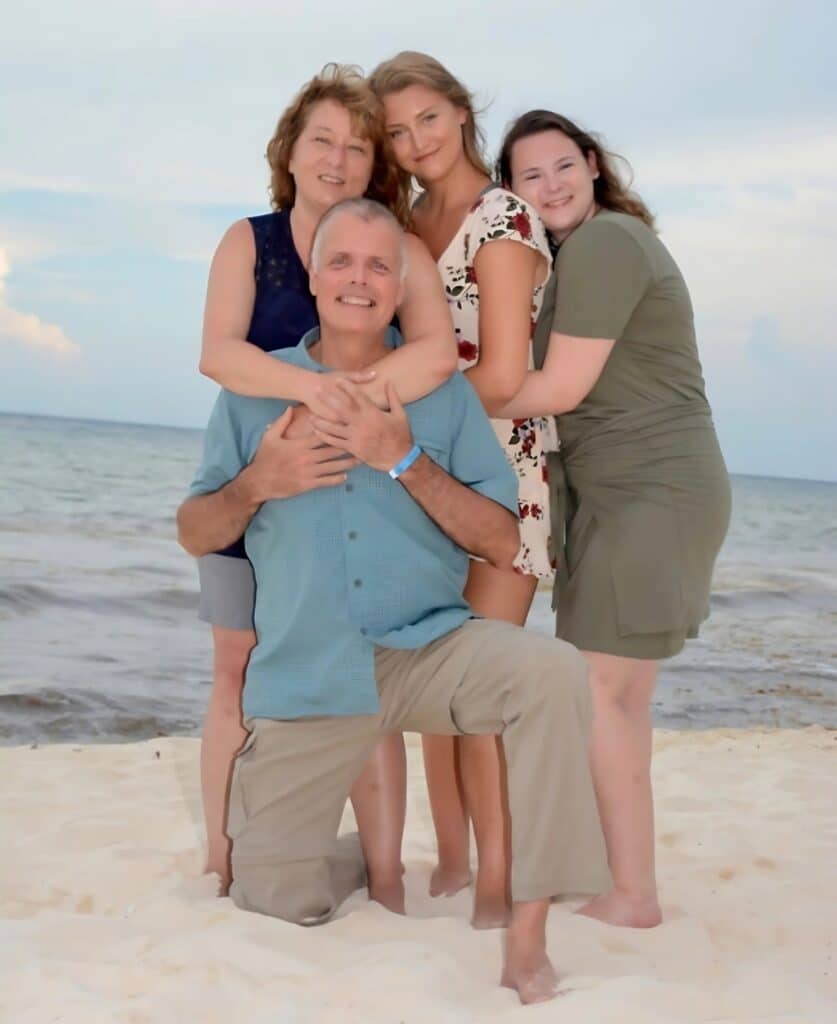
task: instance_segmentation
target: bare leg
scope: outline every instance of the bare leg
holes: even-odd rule
[[[657,674],[657,662],[583,651],[591,667],[590,682],[594,713],[591,748],[591,765],[614,888],[581,908],[579,912],[611,924],[632,927],[654,927],[662,918],[657,896],[655,868],[653,795],[650,776],[652,733],[650,705]]]
[[[404,887],[402,875],[401,850],[406,808],[406,754],[402,735],[397,733],[386,736],[379,742],[351,791],[351,798],[357,822],[368,875],[369,898],[396,913],[404,914]]]
[[[473,823],[477,849],[478,867],[472,924],[477,928],[503,927],[509,920],[509,864],[510,822],[505,791],[505,769],[501,741],[492,736],[464,736],[453,740],[436,737],[424,738],[425,765],[439,850],[439,865],[431,881],[431,895],[435,895],[441,877],[448,881],[448,891],[454,891],[466,884],[468,859],[467,818],[462,803],[462,796]],[[464,595],[478,615],[524,625],[537,584],[536,578],[498,569],[486,563],[472,562]],[[452,773],[458,762],[460,780]]]
[[[214,658],[213,685],[205,718],[200,757],[201,786],[207,837],[207,851],[206,872],[216,872],[221,878],[221,894],[225,895],[230,883],[230,841],[226,834],[227,803],[233,762],[248,735],[242,724],[241,700],[246,666],[256,638],[252,630],[234,630],[213,626]]]
[[[431,896],[452,896],[470,883],[469,826],[459,773],[457,744],[454,737],[422,735],[422,744],[429,799],[437,842],[438,863],[431,876],[429,891]]]
[[[548,1001],[557,995],[558,977],[547,955],[545,928],[549,904],[549,899],[513,903],[510,923],[506,935],[505,954],[501,985],[517,990],[521,1002],[527,1004]]]

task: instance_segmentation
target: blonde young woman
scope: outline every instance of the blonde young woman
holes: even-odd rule
[[[417,181],[424,192],[413,208],[414,228],[437,262],[455,325],[460,366],[475,389],[492,418],[521,386],[532,363],[531,339],[551,261],[545,232],[539,219],[521,199],[494,185],[481,151],[481,140],[469,91],[434,59],[421,53],[405,52],[381,64],[369,77],[373,88],[384,104],[387,130],[405,182]],[[508,824],[504,810],[502,748],[492,737],[425,737],[423,743],[428,787],[438,846],[438,864],[431,879],[431,895],[452,894],[469,883],[469,815],[473,823],[478,857],[473,923],[475,927],[500,927],[507,919]],[[538,581],[553,576],[549,544],[548,491],[544,473],[549,424],[544,420],[494,418],[493,427],[518,475],[522,545],[513,571],[503,571],[479,561],[472,561],[465,595],[476,612],[484,617],[524,624]]]
[[[294,345],[317,321],[306,272],[315,228],[323,214],[340,200],[364,195],[385,203],[405,225],[410,216],[405,192],[394,171],[380,103],[356,69],[331,64],[305,86],[282,115],[268,147],[273,213],[235,222],[220,242],[209,275],[200,370],[228,389],[244,395],[293,398],[321,416],[331,418],[329,394],[337,375],[317,375],[268,356],[268,350]],[[242,544],[200,558],[201,617],[213,625],[214,677],[202,741],[201,774],[208,843],[207,870],[218,872],[225,888],[229,882],[229,841],[225,834],[226,803],[232,763],[245,738],[240,708],[245,669],[256,639],[253,624],[254,581]],[[451,322],[435,265],[420,240],[409,235],[406,295],[398,313],[406,344],[382,360],[373,375],[353,376],[383,406],[386,383],[391,380],[405,403],[426,395],[455,370],[455,349]],[[370,875],[370,897],[403,913],[400,849],[404,817],[406,775],[403,740],[392,736],[381,744],[351,794]],[[273,438],[273,458],[285,458],[284,468],[304,487],[333,486],[343,481],[342,464],[314,449],[320,443],[310,434],[301,438]],[[188,501],[180,512],[189,515]]]
[[[556,584],[557,635],[581,649],[589,663],[593,708],[592,769],[614,885],[581,910],[589,916],[620,926],[653,927],[661,921],[655,872],[653,804],[650,771],[652,740],[651,701],[660,660],[676,655],[708,615],[712,571],[730,518],[730,486],[705,393],[689,294],[680,270],[655,232],[651,213],[620,177],[613,157],[595,136],[553,111],[535,110],[521,116],[507,132],[499,162],[500,178],[537,208],[559,249],[535,336],[536,367],[506,410],[510,416],[556,414],[562,445],[550,458],[554,537],[566,548]]]

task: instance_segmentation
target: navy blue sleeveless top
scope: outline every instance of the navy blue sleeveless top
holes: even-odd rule
[[[296,346],[307,331],[317,326],[318,321],[314,297],[310,294],[308,274],[294,246],[290,223],[290,209],[249,218],[254,235],[256,252],[255,269],[256,294],[247,340],[265,351],[269,351]]]
[[[254,306],[247,340],[265,351],[298,346],[303,335],[318,324],[315,301],[310,292],[308,275],[294,245],[290,225],[290,209],[248,218],[254,234],[256,254],[254,271],[256,287]],[[246,558],[244,543],[242,538],[217,554],[241,558]]]

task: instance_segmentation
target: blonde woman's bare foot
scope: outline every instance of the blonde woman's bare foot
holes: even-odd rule
[[[405,915],[405,891],[403,883],[400,878],[396,881],[380,883],[369,882],[369,899],[380,904],[393,913]]]
[[[510,919],[510,908],[504,903],[495,903],[497,904],[475,906],[472,915],[471,924],[474,929],[483,930],[499,929],[507,927]]]
[[[485,877],[488,873],[478,868],[475,889],[474,905],[471,923],[475,929],[484,930],[508,927],[511,915],[511,904],[507,891],[505,870],[495,877]]]
[[[434,870],[431,875],[428,894],[432,897],[445,896],[452,896],[468,886],[471,881],[471,873],[469,867],[450,867],[440,863]]]
[[[614,889],[610,892],[596,897],[580,908],[577,913],[617,927],[642,928],[650,928],[658,926],[662,921],[662,914],[656,895],[636,900]]]

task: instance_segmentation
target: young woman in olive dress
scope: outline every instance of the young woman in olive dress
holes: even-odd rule
[[[653,804],[650,776],[652,729],[650,705],[660,660],[676,655],[707,616],[713,566],[726,533],[730,512],[730,486],[706,397],[688,290],[678,267],[656,233],[648,208],[621,182],[614,159],[596,138],[557,113],[540,110],[522,115],[506,134],[499,162],[500,178],[537,210],[559,249],[534,336],[536,369],[503,412],[512,416],[556,415],[561,451],[549,457],[554,539],[562,547],[556,584],[557,635],[579,647],[589,660],[594,708],[592,766],[614,887],[585,906],[583,912],[613,924],[650,928],[661,921],[655,873]]]

